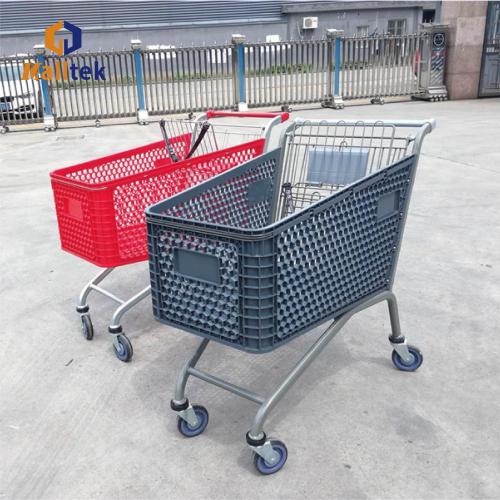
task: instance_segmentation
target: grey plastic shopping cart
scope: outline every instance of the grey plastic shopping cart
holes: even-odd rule
[[[254,454],[254,463],[259,472],[268,475],[281,469],[287,458],[287,449],[281,441],[268,439],[262,428],[268,414],[309,365],[355,313],[387,300],[392,331],[389,340],[393,348],[392,361],[399,370],[415,371],[424,360],[419,350],[409,345],[401,332],[397,305],[392,286],[422,140],[434,127],[434,121],[393,121],[295,120],[282,134],[281,147],[147,209],[150,268],[154,315],[158,320],[204,337],[198,349],[180,372],[171,406],[178,416],[178,430],[189,438],[203,432],[208,422],[208,412],[204,407],[190,404],[184,393],[187,381],[192,375],[261,405],[246,439]],[[273,350],[328,320],[333,321],[272,394],[265,397],[198,369],[196,365],[211,339],[245,351],[258,353]]]

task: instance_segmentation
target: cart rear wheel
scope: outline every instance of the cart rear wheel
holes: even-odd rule
[[[194,437],[199,435],[203,433],[208,424],[209,419],[209,415],[207,409],[200,405],[193,405],[193,409],[197,417],[198,421],[196,426],[192,427],[188,424],[188,422],[180,417],[178,417],[177,423],[178,429],[181,434],[187,437]]]
[[[86,340],[92,340],[94,335],[93,326],[91,319],[89,315],[83,315],[79,318],[81,318],[81,332],[83,336]]]
[[[288,456],[288,452],[286,446],[282,441],[276,440],[271,440],[270,442],[273,449],[275,451],[279,454],[279,458],[275,464],[271,464],[267,463],[263,457],[258,454],[254,452],[254,465],[258,472],[262,474],[267,475],[273,474],[279,471],[283,467],[286,462]]]
[[[119,360],[126,362],[130,361],[133,355],[133,350],[132,345],[128,338],[127,338],[125,334],[119,334],[116,338],[113,344],[114,350],[117,357]]]
[[[406,371],[410,372],[415,371],[420,367],[423,361],[423,356],[419,349],[413,346],[408,345],[408,350],[412,358],[410,362],[405,362],[397,352],[396,350],[393,350],[392,355],[392,361],[396,368],[402,371]]]

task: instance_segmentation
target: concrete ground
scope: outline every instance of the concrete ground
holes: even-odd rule
[[[136,350],[131,364],[116,360],[106,330],[113,308],[103,297],[90,298],[96,334],[92,343],[81,338],[74,301],[81,287],[98,269],[60,250],[48,171],[159,139],[158,126],[128,125],[63,129],[51,134],[38,130],[12,132],[0,138],[1,282],[0,291],[0,498],[122,499],[163,498],[203,499],[268,498],[500,498],[500,254],[500,99],[437,103],[412,102],[374,106],[347,107],[342,111],[315,109],[295,113],[305,117],[437,118],[438,128],[425,140],[395,284],[404,332],[425,354],[424,364],[416,374],[396,371],[390,362],[389,323],[385,305],[378,305],[356,316],[315,362],[275,410],[266,426],[267,433],[285,441],[290,455],[282,472],[265,478],[255,473],[244,439],[256,409],[253,404],[197,380],[188,383],[189,400],[206,405],[211,421],[203,436],[185,439],[176,430],[176,419],[169,407],[177,372],[199,340],[192,335],[160,325],[153,319],[149,299],[126,315],[123,324]],[[270,354],[255,356],[217,345],[210,346],[200,365],[249,387],[273,388],[317,336],[318,332],[305,335]],[[120,295],[129,295],[149,282],[145,262],[118,271],[110,283]]]

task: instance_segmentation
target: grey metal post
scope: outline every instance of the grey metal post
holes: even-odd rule
[[[136,75],[136,81],[138,98],[138,102],[137,119],[138,123],[144,125],[148,123],[148,112],[146,108],[145,100],[143,76],[142,66],[141,47],[141,41],[137,39],[131,41],[131,48],[133,52],[135,67]]]
[[[330,107],[336,109],[342,109],[344,105],[342,97],[342,92],[340,83],[341,61],[341,45],[344,34],[344,30],[330,29],[326,29],[327,49],[327,94],[322,102],[322,107]]]
[[[56,129],[56,123],[55,116],[53,111],[49,88],[49,84],[47,80],[41,77],[43,70],[43,66],[47,64],[45,55],[47,50],[43,44],[38,44],[33,47],[37,61],[40,65],[39,75],[40,75],[39,79],[41,90],[43,104],[42,108],[43,112],[43,122],[45,131],[52,131]]]
[[[446,48],[448,33],[448,25],[428,24],[421,24],[420,31],[427,34],[420,55],[419,69],[418,73],[419,79],[419,93],[414,96],[414,98],[432,101],[448,100],[448,95],[445,83]]]
[[[238,34],[233,34],[231,41],[233,46],[232,49],[232,71],[233,83],[234,107],[239,111],[247,111],[248,107],[246,99],[245,74],[244,46],[246,38],[244,35]]]

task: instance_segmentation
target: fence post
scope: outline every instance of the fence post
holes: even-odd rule
[[[146,108],[145,99],[143,76],[142,60],[141,55],[141,40],[136,39],[131,41],[131,46],[133,54],[135,66],[138,101],[137,120],[139,124],[144,125],[148,123],[149,116]]]
[[[232,34],[232,46],[233,78],[233,87],[235,107],[238,111],[247,111],[248,107],[246,99],[245,76],[245,66],[244,53],[246,36],[238,34]]]
[[[44,66],[46,65],[46,56],[45,58],[46,49],[43,44],[38,44],[33,47],[37,62],[39,65],[39,76],[38,80],[41,87],[42,108],[43,116],[43,122],[45,131],[54,131],[57,127],[55,115],[53,110],[49,88],[49,82],[41,76],[44,70]]]
[[[330,29],[326,29],[327,47],[327,55],[328,93],[325,98],[321,103],[323,107],[328,107],[336,109],[342,109],[344,105],[342,97],[342,93],[340,83],[341,59],[341,41],[344,34],[344,30]]]
[[[419,72],[418,93],[411,98],[432,101],[440,101],[449,99],[445,83],[446,48],[448,29],[448,25],[428,24],[421,24],[421,32],[427,35],[423,41],[421,52],[419,55]]]

